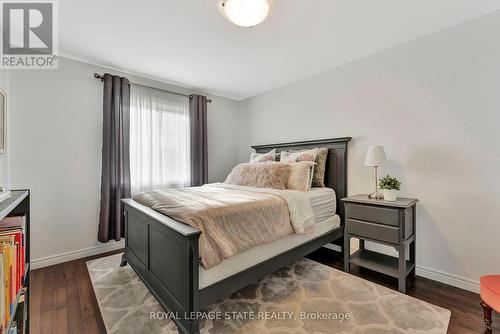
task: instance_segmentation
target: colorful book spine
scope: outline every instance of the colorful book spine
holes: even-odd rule
[[[0,334],[8,334],[12,332],[13,328],[8,331],[9,322],[14,312],[20,291],[23,286],[25,267],[25,244],[24,221],[24,217],[9,217],[0,221]]]
[[[5,318],[5,310],[4,299],[5,294],[3,286],[4,287],[5,286],[4,279],[4,254],[0,252],[0,302],[1,300],[0,307],[0,320],[1,318],[3,322]],[[3,323],[0,327],[0,333],[3,333]]]

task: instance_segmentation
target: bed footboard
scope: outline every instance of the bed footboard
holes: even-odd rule
[[[123,200],[125,211],[125,254],[121,263],[130,265],[167,312],[172,312],[176,323],[182,333],[199,333],[199,322],[196,318],[201,309],[226,297],[265,276],[291,263],[330,242],[343,237],[343,226],[333,230],[306,243],[298,246],[211,285],[201,290],[199,288],[199,256],[198,243],[201,232],[187,225],[183,224],[131,200]]]
[[[198,305],[198,242],[201,232],[158,213],[131,200],[123,200],[125,211],[125,260],[131,266],[162,305],[169,312],[173,312],[176,318],[176,322],[185,333],[196,333],[199,329],[198,320],[191,319],[190,314],[199,310]]]

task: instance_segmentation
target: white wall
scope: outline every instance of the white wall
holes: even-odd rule
[[[9,171],[9,157],[10,133],[8,127],[8,123],[10,120],[9,114],[10,110],[9,82],[9,71],[0,71],[0,89],[4,91],[7,96],[6,104],[7,104],[6,116],[7,120],[7,149],[5,153],[0,153],[0,186],[4,187],[9,188],[10,184]]]
[[[212,96],[212,104],[208,104],[208,158],[209,182],[222,182],[226,177],[234,166],[238,163],[238,137],[239,133],[237,125],[239,120],[238,115],[238,103],[235,101],[215,96]]]
[[[213,96],[214,103],[209,106],[209,181],[222,180],[235,162],[247,160],[250,144],[349,136],[354,138],[349,151],[349,194],[366,193],[372,190],[371,169],[362,166],[367,146],[371,144],[385,145],[389,162],[382,172],[394,174],[404,182],[401,195],[418,197],[418,273],[472,290],[476,290],[479,275],[500,272],[500,254],[497,248],[500,226],[497,212],[500,207],[500,135],[497,128],[500,123],[500,46],[495,32],[500,30],[500,12],[369,57],[239,103]],[[96,248],[99,196],[102,114],[102,85],[92,77],[93,72],[106,72],[104,68],[61,58],[59,71],[11,71],[9,81],[6,72],[1,72],[0,85],[7,85],[10,103],[9,154],[0,157],[0,182],[10,181],[12,188],[27,187],[32,189],[33,236],[32,244],[36,267],[115,247]],[[189,90],[127,75],[133,81],[181,92]]]
[[[10,157],[10,177],[12,188],[30,188],[32,192],[32,256],[35,268],[41,266],[119,247],[111,242],[104,245],[96,241],[98,224],[101,162],[102,100],[102,84],[93,77],[93,73],[118,72],[72,60],[60,59],[59,70],[38,70],[12,71],[10,77]],[[236,102],[212,96],[213,103],[209,105],[209,181],[219,181],[237,160],[237,150],[236,133],[234,127],[218,126],[234,119]],[[185,89],[125,74],[131,81],[185,93]]]
[[[500,30],[500,13],[496,13],[423,38],[242,102],[240,127],[244,132],[240,137],[240,161],[248,159],[249,145],[298,140],[353,136],[348,161],[348,182],[349,194],[372,192],[372,169],[362,166],[367,145],[380,144],[385,147],[389,162],[382,172],[397,176],[403,183],[402,196],[419,198],[417,233],[417,273],[475,291],[480,275],[500,272],[500,253],[498,249],[500,196],[500,43],[496,32]]]

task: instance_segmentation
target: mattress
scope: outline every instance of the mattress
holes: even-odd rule
[[[199,268],[199,288],[200,290],[237,273],[257,264],[276,256],[290,249],[305,243],[329,232],[340,226],[340,218],[337,214],[317,223],[305,234],[293,234],[283,238],[258,246],[252,248],[237,254],[217,265],[207,270],[200,265]],[[316,195],[318,198],[323,196]],[[321,192],[326,193],[326,191]]]
[[[304,194],[306,194],[310,202],[315,218],[315,222],[321,222],[335,215],[336,211],[336,195],[334,190],[330,188],[313,188]]]

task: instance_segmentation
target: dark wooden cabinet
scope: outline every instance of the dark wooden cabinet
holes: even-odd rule
[[[345,222],[344,245],[345,249],[344,256],[344,268],[346,272],[350,272],[350,265],[354,264],[398,278],[398,287],[401,292],[406,293],[406,279],[408,275],[415,275],[415,262],[416,256],[415,252],[416,232],[416,209],[417,199],[409,198],[399,198],[395,201],[369,199],[367,195],[357,195],[341,199],[345,207]],[[365,240],[394,247],[398,252],[398,258],[365,249]],[[359,250],[350,255],[350,241],[352,237],[360,239]]]
[[[11,309],[11,316],[9,321],[5,328],[5,333],[9,333],[12,328],[17,328],[17,333],[29,333],[29,307],[30,285],[30,199],[30,194],[29,190],[12,190],[10,197],[0,203],[0,221],[6,217],[17,216],[24,216],[24,240],[25,244],[24,246],[25,258],[24,256],[25,266],[24,277],[21,283],[21,286],[15,298],[15,302]]]

